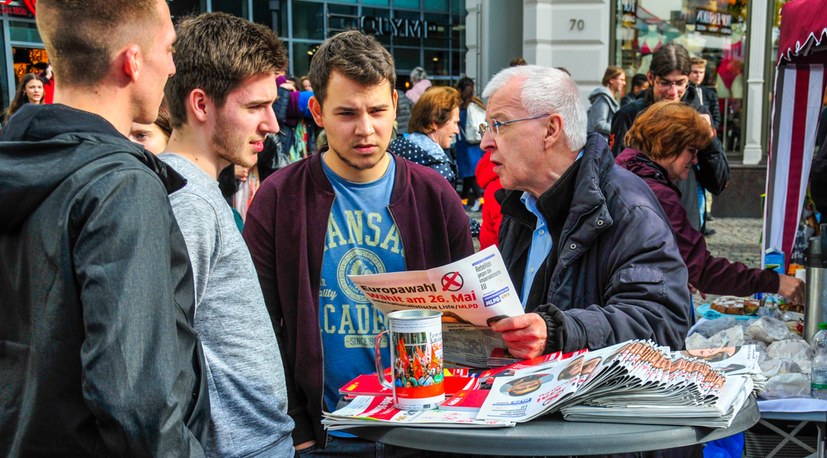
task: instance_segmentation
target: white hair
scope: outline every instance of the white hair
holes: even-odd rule
[[[559,114],[563,120],[563,132],[566,137],[568,147],[573,151],[582,149],[586,142],[587,115],[577,86],[568,74],[558,69],[534,65],[524,65],[504,69],[497,73],[488,83],[483,92],[483,98],[490,98],[494,93],[502,88],[514,78],[524,79],[521,95],[521,101],[523,106],[528,112],[530,116],[540,115],[544,113]]]
[[[411,72],[410,76],[410,80],[412,84],[416,84],[423,80],[428,79],[428,75],[424,68],[420,67],[415,67]]]

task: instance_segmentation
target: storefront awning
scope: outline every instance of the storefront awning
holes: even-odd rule
[[[825,86],[825,64],[827,60],[827,3],[823,0],[792,0],[784,5],[781,15],[778,64],[776,75],[770,137],[764,218],[763,249],[783,252],[788,266],[803,206],[815,144],[815,136],[821,110]]]
[[[823,0],[792,0],[784,4],[781,15],[781,26],[778,49],[778,64],[781,65],[787,62],[795,62],[809,55],[823,44],[827,45],[827,3]],[[827,56],[823,56],[822,61],[827,61]]]

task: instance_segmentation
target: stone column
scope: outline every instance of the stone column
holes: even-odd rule
[[[609,0],[524,0],[523,17],[523,38],[525,58],[528,62],[553,67],[564,67],[569,70],[578,85],[585,101],[588,94],[599,85],[606,67],[609,63],[610,40],[614,39],[610,15],[611,5]]]
[[[770,51],[765,48],[766,42],[769,5],[769,0],[751,0],[749,21],[748,38],[749,54],[746,87],[746,119],[744,137],[743,164],[758,164],[764,155],[768,144],[768,133],[764,132],[763,111],[764,100],[767,95],[766,84],[774,84],[764,81],[766,59]]]

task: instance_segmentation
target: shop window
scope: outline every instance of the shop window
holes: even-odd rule
[[[676,43],[685,47],[691,56],[707,59],[706,76],[703,84],[715,89],[718,95],[721,120],[718,132],[727,151],[739,151],[743,148],[741,130],[745,115],[742,111],[745,87],[744,62],[746,48],[748,0],[617,0],[616,52],[614,64],[624,67],[628,82],[634,74],[648,72],[653,53],[666,43]],[[626,90],[632,90],[628,84]]]
[[[248,5],[247,1],[231,0],[212,0],[212,12],[223,12],[243,18],[248,18]]]
[[[451,12],[455,14],[459,14],[464,16],[466,14],[465,5],[465,1],[463,0],[451,0]]]
[[[396,8],[420,9],[420,0],[393,0],[393,6]]]
[[[389,0],[362,0],[362,4],[364,5],[381,6],[385,6],[385,7],[389,6]]]
[[[449,53],[444,50],[428,50],[426,49],[424,53],[424,64],[423,66],[428,74],[432,76],[442,76],[449,75],[449,64],[448,59]]]
[[[273,25],[279,25],[281,9],[271,10],[269,2],[259,1],[253,1],[253,22],[264,25],[269,28],[274,29]]]
[[[460,16],[453,16],[452,21],[451,28],[451,32],[452,48],[462,48],[464,41],[466,28]]]
[[[10,40],[13,41],[35,43],[42,43],[42,40],[40,36],[35,23],[12,21],[9,24]]]
[[[457,52],[452,52],[451,69],[451,75],[460,75],[464,72],[461,71],[465,68],[465,63],[464,61],[465,57],[465,53]]]
[[[294,42],[292,46],[293,52],[293,59],[292,63],[294,75],[299,76],[307,75],[309,71],[310,63],[313,56],[318,49],[321,43],[298,43]]]
[[[431,11],[437,11],[444,12],[449,11],[449,0],[424,0],[424,9]]]
[[[450,44],[451,31],[450,16],[442,14],[425,14],[424,17],[428,24],[428,32],[427,37],[423,41],[425,46],[438,47],[448,47]]]
[[[292,5],[292,38],[313,39],[321,40],[325,38],[324,33],[325,18],[324,13],[324,4],[320,3],[299,1],[294,1]]]
[[[26,73],[39,73],[46,69],[49,61],[47,52],[43,49],[39,48],[19,47],[12,47],[14,79],[19,82]],[[11,90],[16,90],[16,87]]]
[[[282,38],[287,38],[288,36],[289,30],[288,26],[289,22],[288,7],[288,0],[280,0],[279,4],[278,15],[278,28],[276,31],[277,35]]]
[[[396,68],[398,74],[403,74],[407,76],[414,67],[421,66],[420,53],[420,49],[414,49],[395,47],[393,53]]]
[[[356,28],[360,28],[360,20],[357,12],[357,8],[352,6],[328,4],[327,29],[327,33],[329,37],[343,31]]]
[[[421,34],[411,33],[406,34],[401,34],[393,37],[393,41],[394,45],[412,46],[416,46],[418,47],[422,45],[422,41]],[[394,18],[406,20],[411,24],[420,24],[423,28],[425,23],[420,21],[421,15],[419,12],[398,11],[394,11]]]
[[[7,73],[8,69],[5,69],[0,77],[0,107],[4,108],[8,106],[10,103],[11,98],[9,92]],[[0,61],[5,62],[6,60],[6,47],[4,42],[2,36],[0,36]],[[13,90],[17,88],[13,88]]]
[[[205,10],[205,7],[202,7],[199,0],[177,0],[167,3],[174,23],[177,23],[179,19]]]
[[[390,15],[388,9],[367,8],[363,7],[359,22],[360,29],[367,33],[373,35],[382,44],[386,47],[390,47],[392,36],[396,33],[396,29],[391,25]]]

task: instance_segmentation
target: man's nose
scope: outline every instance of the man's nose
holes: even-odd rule
[[[367,136],[373,134],[374,132],[372,121],[370,114],[365,113],[357,117],[359,118],[357,120],[356,132],[358,135]]]
[[[267,109],[267,116],[263,124],[264,129],[263,130],[269,133],[276,134],[280,132],[280,127],[277,119],[271,104]]]
[[[483,151],[487,151],[494,148],[496,146],[493,140],[493,135],[490,129],[485,129],[481,140],[480,147]]]

